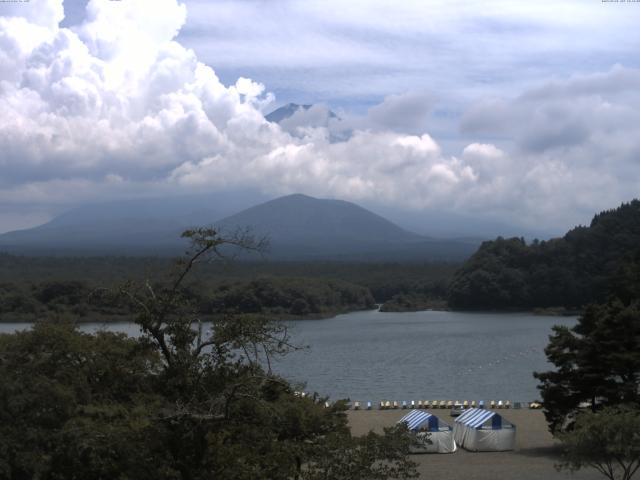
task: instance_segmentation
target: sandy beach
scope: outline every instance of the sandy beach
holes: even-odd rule
[[[604,478],[594,470],[586,470],[573,474],[558,471],[553,467],[558,460],[558,445],[547,430],[547,426],[542,412],[538,410],[525,410],[501,409],[498,413],[517,426],[516,449],[510,452],[468,452],[461,448],[453,454],[424,454],[411,456],[419,465],[420,478],[428,479],[475,480],[515,479],[522,480],[563,480],[572,479],[587,480]],[[352,410],[347,413],[354,436],[364,434],[371,430],[381,432],[383,427],[391,426],[408,412],[405,410]],[[447,409],[428,411],[451,425],[453,421]]]

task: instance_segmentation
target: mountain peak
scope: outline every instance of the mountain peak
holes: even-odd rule
[[[297,193],[274,199],[250,208],[217,222],[216,226],[226,231],[249,227],[255,235],[268,237],[271,245],[270,257],[282,259],[353,259],[374,258],[378,259],[421,258],[464,258],[476,247],[449,241],[438,242],[406,230],[379,215],[351,202],[333,199],[321,199]]]
[[[315,106],[312,104],[303,104],[289,103],[285,105],[278,108],[265,116],[265,119],[270,122],[279,123],[289,118],[299,111],[306,111],[310,109]],[[328,118],[337,118],[337,115],[333,111],[329,110],[328,113]]]
[[[241,226],[249,226],[260,234],[268,235],[273,242],[284,243],[328,245],[333,244],[368,245],[377,244],[414,242],[422,239],[419,235],[406,231],[382,217],[364,208],[350,202],[330,199],[320,199],[297,193],[277,198],[255,206],[226,218],[218,223],[225,228]]]
[[[291,260],[336,259],[351,260],[447,259],[467,257],[476,247],[449,241],[436,241],[405,230],[379,215],[348,201],[333,199],[321,199],[299,193],[294,193],[259,204],[216,222],[216,226],[227,232],[248,228],[256,235],[269,237],[271,244],[269,258]],[[172,255],[184,250],[184,241],[180,239],[180,232],[195,224],[209,224],[215,220],[216,210],[207,208],[192,215],[175,200],[161,202],[146,201],[142,204],[93,205],[62,216],[41,227],[0,235],[0,250],[17,253],[89,255],[101,254]],[[210,204],[227,204],[223,201],[199,201],[194,198],[184,204],[204,207]]]
[[[305,194],[299,193],[293,193],[286,195],[282,196],[275,199],[273,200],[320,200],[316,198]]]

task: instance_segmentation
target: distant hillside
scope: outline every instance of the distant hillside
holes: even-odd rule
[[[611,210],[595,215],[589,227],[579,226],[570,231],[563,237],[527,245],[522,239],[514,238],[485,242],[455,275],[449,289],[449,305],[455,308],[470,309],[531,308],[540,307],[563,306],[571,308],[580,307],[590,302],[601,301],[607,296],[612,278],[640,249],[640,200],[634,200]]]
[[[185,246],[179,235],[187,227],[194,225],[206,225],[248,206],[261,198],[251,197],[247,198],[242,195],[212,195],[139,199],[83,206],[69,211],[38,227],[6,233],[0,236],[0,251],[23,254],[54,255],[100,255],[104,254],[143,255],[173,255]]]
[[[359,241],[376,244],[395,243],[407,243],[421,241],[423,237],[402,229],[391,222],[353,203],[341,200],[319,199],[300,194],[294,194],[275,199],[249,208],[216,223],[226,228],[238,226],[250,225],[258,232],[270,235],[271,239],[276,242],[285,242],[294,244],[303,243],[308,244],[312,243],[325,244],[329,238],[337,244]]]
[[[382,217],[353,203],[339,200],[318,199],[303,195],[297,194],[276,199],[240,212],[217,223],[226,232],[249,225],[257,235],[268,236],[271,242],[270,257],[281,259],[306,259],[321,258],[361,260],[374,259],[409,259],[413,258],[434,259],[461,259],[469,255],[476,245],[465,242],[432,240],[405,230]]]
[[[228,232],[241,228],[250,228],[258,235],[266,235],[271,239],[270,259],[286,260],[395,261],[433,260],[461,260],[467,258],[478,246],[478,241],[434,240],[405,230],[382,217],[352,203],[338,200],[323,200],[301,195],[289,195],[240,211],[248,206],[246,198],[225,201],[214,196],[176,199],[151,199],[87,206],[73,210],[39,227],[0,235],[0,251],[33,255],[100,255],[161,256],[182,254],[185,244],[179,237],[182,230],[195,225],[210,225],[214,223]]]

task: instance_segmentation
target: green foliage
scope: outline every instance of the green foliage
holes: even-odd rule
[[[205,313],[218,314],[227,312],[242,313],[258,313],[282,318],[286,316],[303,316],[328,314],[373,308],[375,301],[368,289],[341,281],[303,278],[264,278],[232,284],[223,284],[211,293],[202,309]]]
[[[415,465],[406,458],[408,437],[395,430],[361,439],[350,436],[343,402],[325,409],[323,397],[297,397],[289,384],[270,370],[270,360],[293,349],[285,327],[261,315],[217,315],[209,332],[200,328],[198,304],[184,283],[197,264],[219,254],[218,247],[230,243],[246,249],[257,246],[249,237],[222,238],[214,230],[189,231],[194,250],[177,267],[168,283],[128,282],[117,291],[143,332],[138,340],[111,333],[83,334],[69,324],[39,323],[30,331],[0,336],[0,478],[15,480],[97,480],[101,479],[138,480],[165,479],[198,480],[221,478],[229,480],[327,478],[415,478]],[[63,288],[50,298],[69,297],[69,291]]]
[[[550,362],[556,366],[557,370],[534,374],[541,382],[540,388],[542,395],[546,416],[552,431],[559,431],[569,426],[572,418],[582,402],[587,402],[593,410],[603,405],[614,405],[624,403],[640,403],[638,391],[640,384],[640,310],[638,302],[627,306],[616,300],[603,305],[595,305],[588,308],[574,328],[554,327],[554,332],[545,351]]]
[[[596,413],[590,412],[583,412],[577,418],[574,429],[560,436],[564,449],[564,458],[559,468],[575,471],[588,467],[594,468],[610,480],[630,480],[640,467],[640,410],[636,407],[623,407],[608,407]]]
[[[595,216],[589,227],[577,227],[567,233],[564,237],[542,242],[536,241],[529,245],[519,238],[506,239],[500,238],[491,242],[485,242],[454,276],[449,289],[449,303],[452,307],[462,309],[513,309],[562,306],[569,308],[579,308],[593,301],[604,301],[608,295],[612,277],[637,250],[640,243],[640,200],[634,200],[614,210],[603,212]]]
[[[398,295],[442,301],[446,295],[449,279],[457,267],[455,264],[389,264],[314,262],[310,263],[294,262],[217,262],[210,264],[201,264],[181,286],[198,305],[202,315],[211,315],[225,311],[266,314],[279,318],[322,317],[350,311],[371,308],[374,303],[383,303]],[[31,322],[50,317],[64,317],[88,321],[121,321],[132,316],[132,311],[120,299],[104,295],[104,287],[115,287],[123,277],[143,283],[148,277],[157,285],[171,281],[166,272],[172,267],[165,259],[115,257],[71,258],[43,257],[18,257],[0,254],[0,285],[0,322]],[[265,297],[267,292],[275,294],[273,298]]]
[[[87,321],[118,319],[129,313],[122,303],[112,298],[104,298],[96,289],[81,281],[51,280],[46,282],[36,283],[6,283],[0,285],[0,321],[7,322],[33,322],[43,318],[62,317],[66,316]]]
[[[200,265],[198,270],[192,274],[188,283],[205,283],[212,286],[219,282],[238,281],[248,281],[260,276],[286,278],[311,278],[340,280],[369,288],[378,302],[383,302],[397,293],[439,281],[447,282],[459,267],[459,263],[435,262],[395,262],[391,263],[319,261],[302,262],[252,261],[245,260],[232,262],[224,261]],[[35,257],[18,256],[0,253],[0,283],[27,284],[37,284],[52,281],[81,281],[93,288],[116,284],[125,278],[143,281],[148,278],[168,280],[167,275],[173,264],[169,259],[158,257]]]
[[[400,293],[395,295],[381,306],[380,311],[387,312],[412,312],[430,309],[443,310],[447,309],[447,303],[440,296],[421,293]]]
[[[604,304],[589,306],[574,328],[554,327],[554,332],[545,351],[550,362],[556,366],[556,370],[534,374],[541,382],[540,388],[545,408],[545,414],[553,433],[570,427],[580,404],[587,401],[593,411],[603,406],[623,404],[640,404],[640,296],[626,294],[637,291],[640,262],[627,264],[617,276],[619,284],[613,287],[614,295]]]
[[[43,478],[119,478],[120,463],[118,459],[131,441],[146,431],[152,411],[150,407],[159,401],[153,387],[155,380],[152,374],[160,369],[160,357],[147,344],[126,338],[122,335],[102,332],[95,335],[82,334],[67,324],[36,324],[31,331],[0,336],[0,478],[20,479]],[[152,461],[144,461],[144,453],[137,450],[127,455],[131,464],[127,468],[157,472]],[[77,463],[88,462],[81,476],[76,471]]]
[[[411,441],[405,425],[386,429],[383,436],[372,432],[363,437],[354,439],[351,448],[345,449],[343,439],[335,435],[330,435],[308,464],[305,465],[301,478],[305,480],[377,480],[407,478],[418,478],[415,468],[416,464],[408,459],[409,449]],[[381,458],[386,460],[380,463]]]

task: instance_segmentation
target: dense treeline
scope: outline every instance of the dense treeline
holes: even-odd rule
[[[608,294],[610,282],[617,272],[640,247],[640,201],[634,200],[613,210],[605,211],[595,216],[588,227],[580,226],[568,232],[564,237],[545,241],[535,241],[529,245],[521,238],[502,239],[483,243],[480,248],[455,275],[450,286],[448,299],[451,307],[462,309],[481,309],[528,308],[562,306],[569,308],[579,308],[589,303],[603,301]]]
[[[362,262],[340,262],[324,261],[302,262],[239,261],[232,263],[218,263],[202,266],[194,276],[194,280],[202,282],[251,280],[259,276],[294,278],[312,278],[340,280],[369,288],[378,303],[384,302],[397,294],[428,288],[438,282],[448,282],[461,264],[442,262],[384,263]],[[24,282],[37,283],[45,281],[82,281],[96,285],[109,285],[124,278],[139,279],[164,277],[172,262],[166,258],[118,257],[25,257],[0,253],[0,283],[16,283]]]
[[[325,316],[350,311],[374,308],[375,300],[367,288],[342,281],[325,279],[264,277],[249,281],[204,283],[200,281],[186,285],[184,290],[192,300],[198,312],[206,317],[231,313],[260,313],[276,318]],[[0,321],[35,321],[46,318],[72,318],[84,321],[103,321],[118,320],[131,315],[130,307],[112,295],[119,288],[97,288],[81,281],[49,281],[35,284],[24,283],[20,284],[10,283],[0,284]]]
[[[49,281],[33,284],[26,282],[0,284],[0,322],[33,322],[38,320],[72,318],[88,321],[98,321],[116,319],[131,312],[122,302],[112,298],[107,298],[97,289],[82,281],[62,281]]]
[[[445,299],[439,298],[435,298],[415,293],[409,293],[405,294],[401,293],[396,295],[386,302],[380,307],[380,311],[385,312],[413,312],[427,310],[448,310],[448,305]]]
[[[301,278],[262,278],[246,282],[238,282],[234,284],[222,284],[212,292],[211,296],[204,300],[202,310],[206,313],[215,314],[221,312],[250,313],[259,313],[278,316],[288,315],[297,316],[331,314],[349,311],[374,308],[375,300],[367,288],[336,280]]]
[[[218,313],[222,310],[249,313],[266,313],[285,318],[289,315],[315,317],[369,308],[375,303],[384,303],[396,297],[422,299],[407,309],[419,309],[423,299],[444,299],[450,279],[458,265],[446,263],[422,263],[414,264],[392,263],[300,262],[226,262],[200,266],[186,286],[197,303],[203,315]],[[103,288],[117,288],[123,277],[140,281],[149,277],[158,282],[165,281],[172,262],[162,258],[104,257],[80,258],[54,257],[25,257],[0,254],[0,321],[29,321],[52,316],[58,318],[72,317],[87,321],[102,321],[117,320],[130,313],[124,305],[104,296]]]
[[[447,309],[447,304],[446,299],[449,282],[445,279],[440,280],[416,282],[405,285],[382,305],[381,311],[390,312],[400,312],[417,311],[431,309]]]

